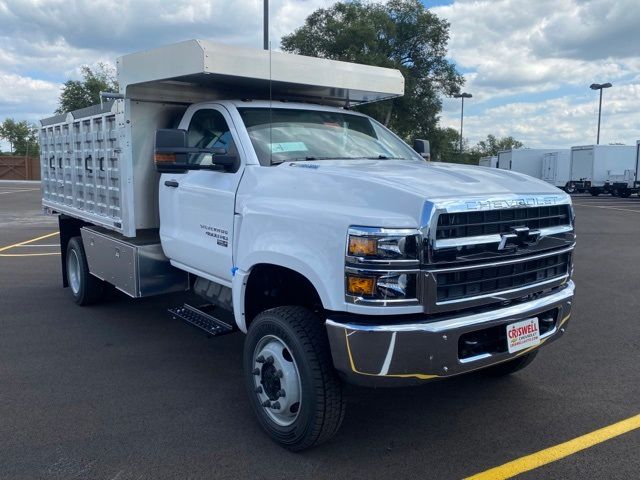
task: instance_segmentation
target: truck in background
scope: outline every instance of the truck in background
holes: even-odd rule
[[[484,156],[486,157],[481,157],[479,160],[479,166],[482,166],[492,168],[497,168],[498,164],[498,157],[496,156]]]
[[[416,139],[413,149],[378,122],[351,108],[403,95],[404,79],[398,70],[216,44],[193,40],[120,57],[117,64],[120,91],[103,104],[41,120],[40,133],[43,207],[59,217],[63,283],[78,306],[98,303],[109,284],[133,298],[177,292],[170,314],[214,336],[239,331],[245,334],[242,377],[251,409],[266,434],[294,452],[317,445],[336,434],[345,413],[344,382],[375,386],[396,386],[446,378],[479,370],[495,376],[510,374],[531,364],[541,347],[561,337],[568,325],[573,301],[574,214],[569,196],[543,181],[496,169],[427,162],[428,142]]]
[[[571,148],[571,160],[570,179],[566,189],[570,193],[587,191],[595,196],[606,193],[627,197],[636,189],[634,185],[636,174],[636,150],[635,146],[611,145],[588,145],[586,146],[575,146]]]
[[[634,188],[635,188],[638,195],[640,198],[640,177],[639,179],[640,173],[640,140],[637,140],[636,145],[636,164],[635,171]]]
[[[554,149],[524,149],[516,149],[506,150],[498,152],[498,168],[505,170],[509,170],[531,176],[538,179],[542,179],[542,156],[546,153],[554,152]]]
[[[551,152],[544,153],[542,157],[542,179],[547,182],[561,189],[565,190],[570,179],[570,149],[562,149]]]

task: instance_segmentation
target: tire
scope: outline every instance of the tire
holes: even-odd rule
[[[571,183],[570,183],[566,185],[565,190],[567,193],[571,194],[576,192],[576,188],[575,184]]]
[[[599,190],[595,188],[591,188],[589,191],[590,194],[595,197],[600,195],[600,191]]]
[[[322,321],[312,312],[299,306],[287,306],[270,309],[258,315],[250,325],[245,341],[243,359],[245,382],[251,406],[261,426],[274,441],[291,451],[301,451],[329,440],[338,430],[344,417],[345,407],[342,385],[333,367],[327,335]],[[277,403],[279,408],[270,408]],[[284,396],[279,395],[285,389]],[[264,406],[267,401],[271,406]]]
[[[511,360],[487,368],[481,371],[487,375],[497,377],[509,375],[525,368],[536,358],[538,351],[534,349],[534,351]]]
[[[619,190],[619,196],[622,198],[626,198],[630,197],[631,193],[628,189],[623,189],[625,190]]]
[[[81,237],[73,237],[69,242],[67,248],[67,253],[65,265],[70,292],[75,303],[81,306],[94,304],[103,298],[105,287],[104,282],[89,273],[88,264]]]

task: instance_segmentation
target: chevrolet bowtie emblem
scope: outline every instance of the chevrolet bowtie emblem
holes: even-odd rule
[[[540,230],[531,230],[527,227],[512,227],[510,233],[501,234],[501,240],[497,250],[501,251],[508,247],[516,249],[520,246],[535,245],[540,238]]]

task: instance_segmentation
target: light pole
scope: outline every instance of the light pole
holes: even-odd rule
[[[601,116],[602,100],[602,91],[606,88],[610,88],[613,84],[606,82],[608,83],[600,84],[594,83],[590,85],[590,89],[595,90],[600,90],[599,97],[599,104],[598,117],[597,138],[597,145],[599,145],[600,133]]]
[[[468,93],[464,92],[456,94],[453,95],[454,98],[461,98],[461,110],[460,133],[460,154],[462,154],[463,150],[463,126],[464,104],[464,99],[467,98],[472,98],[472,95]]]
[[[263,15],[263,50],[269,50],[269,28],[268,30],[269,22],[269,0],[263,0],[263,8],[264,6]]]

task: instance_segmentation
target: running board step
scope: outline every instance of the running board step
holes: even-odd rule
[[[205,331],[210,336],[218,336],[233,332],[233,326],[223,321],[218,319],[207,313],[197,308],[187,304],[185,304],[181,307],[177,307],[168,309],[169,313],[176,319],[181,319],[194,326]]]

